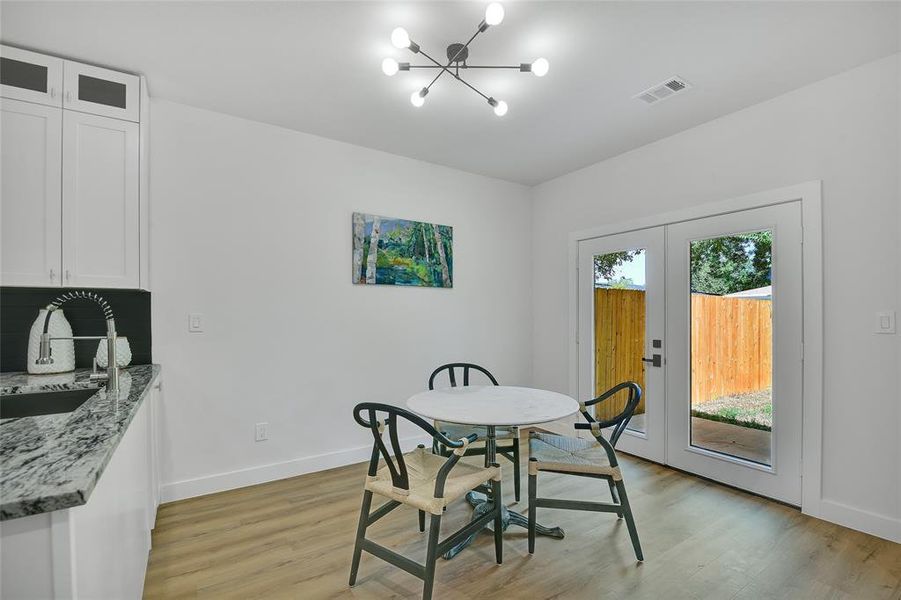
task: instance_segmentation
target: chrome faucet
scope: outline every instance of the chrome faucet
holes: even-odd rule
[[[80,291],[73,291],[64,293],[46,307],[46,316],[43,331],[40,338],[39,355],[35,364],[42,365],[53,364],[51,353],[51,341],[64,339],[81,340],[107,340],[108,358],[108,365],[105,374],[92,374],[92,378],[107,379],[107,391],[115,396],[118,396],[119,384],[119,370],[116,357],[117,336],[115,322],[111,308],[105,300],[94,292]],[[100,305],[107,323],[107,336],[89,336],[51,337],[48,331],[52,312],[60,308],[62,304],[70,300],[80,298],[92,300]]]

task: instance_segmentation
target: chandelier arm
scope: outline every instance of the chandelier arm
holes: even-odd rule
[[[426,89],[430,90],[430,89],[435,82],[444,74],[445,70],[441,70],[426,87]]]
[[[467,65],[465,64],[460,66],[461,69],[510,69],[521,70],[521,65]]]
[[[487,65],[468,65],[464,64],[457,67],[464,70],[467,69],[506,69],[521,70],[521,66],[517,65],[508,66],[506,65],[501,66]],[[436,64],[434,65],[409,65],[409,69],[440,69],[447,70],[450,68],[440,64]]]
[[[457,80],[462,83],[480,96],[487,101],[491,99],[486,95],[460,77],[456,77]]]

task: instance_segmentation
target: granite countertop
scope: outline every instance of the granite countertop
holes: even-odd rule
[[[118,399],[110,399],[104,386],[73,412],[0,420],[0,521],[73,507],[85,504],[142,402],[161,371],[160,365],[137,365],[121,369]],[[21,394],[31,392],[97,387],[98,383],[89,381],[90,369],[78,369],[74,372],[51,375],[30,375],[26,373],[0,373],[0,395]]]

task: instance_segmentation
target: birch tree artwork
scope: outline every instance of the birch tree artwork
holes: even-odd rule
[[[363,274],[362,268],[363,262],[363,246],[365,225],[364,222],[364,215],[360,213],[353,213],[353,280],[355,283],[361,281]]]
[[[379,216],[373,216],[371,223],[369,239],[369,250],[367,258],[366,279],[366,284],[375,284],[376,282],[378,249],[379,245],[381,225]]]
[[[353,212],[352,225],[353,251],[352,280],[355,284],[393,285],[453,288],[453,229],[449,226]]]

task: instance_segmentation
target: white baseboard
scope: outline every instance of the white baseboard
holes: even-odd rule
[[[810,514],[812,516],[878,537],[901,544],[901,520],[863,510],[838,502],[826,499],[822,499],[819,503],[817,514]]]
[[[185,480],[162,484],[161,489],[161,502],[170,502],[274,481],[366,461],[371,457],[372,445],[367,445],[332,452],[252,467]],[[416,436],[400,440],[405,452],[420,444],[431,445],[430,436]]]

